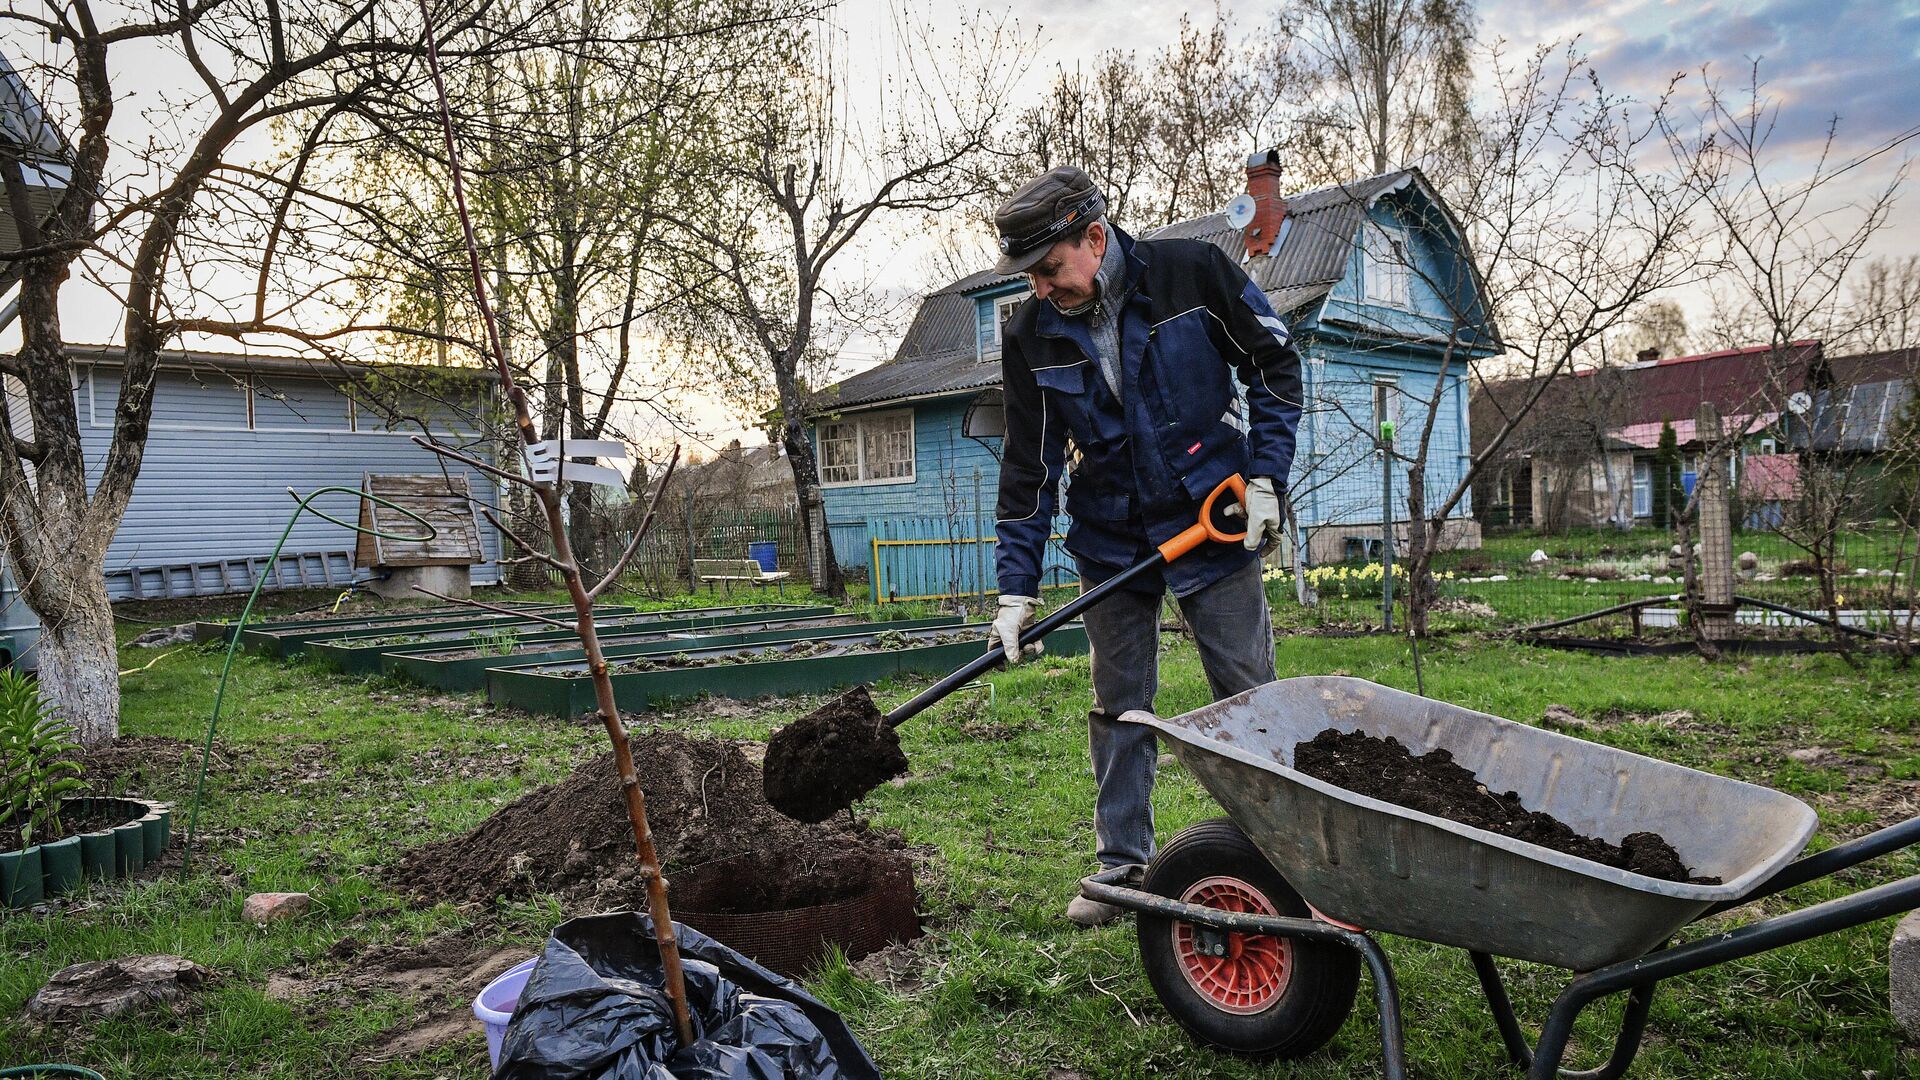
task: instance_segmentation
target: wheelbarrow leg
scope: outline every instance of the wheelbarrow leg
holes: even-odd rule
[[[1613,1080],[1624,1075],[1630,1066],[1642,1041],[1654,991],[1652,983],[1632,987],[1613,1051],[1606,1063],[1594,1069],[1578,1071],[1558,1069],[1558,1063],[1564,1052],[1565,1039],[1551,1049],[1551,1065],[1542,1060],[1543,1069],[1535,1069],[1536,1057],[1521,1028],[1493,958],[1485,953],[1470,950],[1470,956],[1511,1061],[1530,1076],[1560,1077],[1564,1080]],[[1543,1032],[1543,1054],[1550,1049],[1544,1045]]]

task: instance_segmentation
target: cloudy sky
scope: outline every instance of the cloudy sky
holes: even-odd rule
[[[1578,39],[1611,89],[1645,96],[1657,93],[1675,74],[1686,73],[1688,100],[1698,98],[1702,65],[1733,86],[1744,82],[1754,61],[1761,62],[1767,92],[1780,109],[1774,141],[1789,170],[1805,170],[1834,118],[1840,123],[1834,158],[1849,163],[1920,129],[1920,0],[1751,0],[1731,3],[1685,0],[1489,0],[1478,9],[1482,38],[1503,38],[1521,53],[1538,43]],[[1037,94],[1057,67],[1072,67],[1111,47],[1150,53],[1175,37],[1183,12],[1205,22],[1211,13],[1164,0],[1019,0],[986,13],[1012,19],[1008,29],[1034,51],[1022,89]],[[979,20],[971,7],[935,0],[843,0],[834,18],[841,27],[849,97],[856,108],[872,107],[886,78],[897,73],[899,4],[910,3],[935,24],[935,40],[954,37]],[[923,251],[897,232],[884,229],[850,256],[849,276],[900,298],[897,324],[911,315],[913,291],[927,285]],[[68,327],[114,328],[119,316],[109,297],[76,278],[67,291]],[[1920,150],[1920,138],[1911,138],[1850,171],[1847,182],[1857,194],[1877,189]],[[1910,193],[1878,245],[1879,254],[1920,254],[1920,228]],[[759,442],[738,419],[713,403],[691,403],[709,446],[736,436]],[[895,341],[885,334],[848,341],[843,371],[868,366],[890,353]],[[1242,32],[1262,29],[1271,16],[1272,0],[1223,0],[1223,6]],[[0,337],[0,348],[18,341],[12,331]],[[77,334],[95,342],[116,334]]]

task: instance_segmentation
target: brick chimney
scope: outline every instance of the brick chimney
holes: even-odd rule
[[[1242,232],[1248,256],[1264,255],[1272,251],[1287,212],[1287,204],[1280,191],[1280,171],[1277,148],[1250,155],[1247,161],[1247,191],[1255,200],[1255,215]]]
[[[1662,359],[1661,351],[1657,348],[1647,348],[1636,352],[1636,360],[1643,364],[1656,364]]]

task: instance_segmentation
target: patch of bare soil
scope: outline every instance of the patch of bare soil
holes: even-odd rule
[[[106,744],[83,751],[79,759],[90,794],[144,795],[158,782],[176,786],[190,782],[200,762],[200,747],[190,741],[164,736],[124,735]],[[208,765],[210,773],[231,769],[241,752],[234,747],[216,745]]]
[[[736,913],[787,909],[842,900],[908,863],[898,834],[844,819],[810,826],[785,818],[764,801],[761,772],[736,743],[655,730],[632,735],[632,752],[656,845],[669,876],[711,863],[715,872],[701,874],[707,896],[726,896],[722,911]],[[645,904],[645,890],[638,878],[631,824],[610,752],[596,756],[563,781],[524,795],[466,833],[413,849],[385,873],[390,886],[423,899],[481,903],[538,893],[556,893],[573,907],[600,910]],[[728,878],[728,866],[740,867],[737,877]]]
[[[457,932],[414,946],[362,945],[351,937],[343,939],[316,964],[271,974],[264,991],[269,998],[292,1001],[324,996],[359,995],[374,991],[391,992],[415,1001],[413,1015],[406,1021],[377,1035],[356,1058],[361,1064],[377,1064],[417,1054],[466,1035],[481,1033],[470,1009],[471,999],[493,978],[536,953],[538,945],[502,946],[475,942],[469,933]]]

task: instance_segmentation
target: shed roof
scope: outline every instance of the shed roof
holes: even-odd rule
[[[976,294],[1022,280],[986,270],[959,279],[925,297],[892,359],[841,381],[826,397],[818,411],[948,394],[1000,385],[1000,365],[980,360],[976,346]],[[1269,255],[1246,259],[1241,263],[1283,317],[1325,297],[1345,274],[1355,237],[1369,206],[1380,197],[1421,181],[1417,169],[1399,170],[1289,196],[1283,240]],[[1210,242],[1240,261],[1245,252],[1241,235],[1220,212],[1146,231],[1143,239],[1196,239]]]

